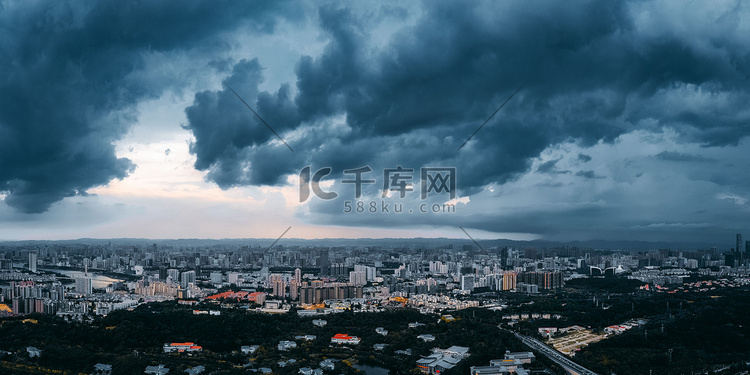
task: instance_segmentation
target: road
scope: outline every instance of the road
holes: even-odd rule
[[[523,335],[519,333],[513,332],[515,336],[525,344],[538,352],[543,354],[559,365],[571,375],[596,375],[598,374],[574,362],[569,358],[538,340],[534,338]]]

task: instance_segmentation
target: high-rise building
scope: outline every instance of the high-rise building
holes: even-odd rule
[[[311,286],[308,286],[306,282],[304,282],[299,289],[299,299],[302,304],[318,304],[329,299],[343,299],[362,298],[363,294],[363,287],[351,285],[347,283],[324,283],[318,280],[313,281]]]
[[[289,285],[290,297],[293,300],[297,300],[299,296],[299,289],[300,283],[299,285],[296,281],[292,280]]]
[[[320,268],[320,274],[323,275],[328,275],[329,265],[329,254],[328,250],[321,250],[320,255],[318,260],[318,264]]]
[[[20,306],[21,306],[20,301],[21,303],[20,298],[16,297],[15,296],[12,300],[12,310],[13,314],[19,314],[22,312]]]
[[[374,267],[363,265],[355,265],[354,267],[354,271],[357,272],[364,272],[366,276],[366,281],[374,281],[375,277],[376,277],[377,269]]]
[[[89,295],[92,294],[93,290],[92,285],[92,279],[89,277],[80,277],[82,278],[77,278],[75,279],[75,283],[76,291],[81,294],[85,295]]]
[[[518,283],[531,284],[537,285],[541,288],[546,289],[556,289],[564,286],[564,282],[562,273],[558,271],[553,272],[524,272],[518,275],[517,280]]]
[[[296,268],[295,270],[294,277],[294,282],[299,285],[300,284],[301,284],[302,277],[302,273],[300,268]]]
[[[474,289],[475,283],[475,279],[474,275],[462,275],[461,278],[461,290],[468,291],[473,291]]]
[[[272,290],[272,295],[284,297],[286,293],[286,284],[284,279],[284,275],[275,273],[268,276],[268,283]]]
[[[737,234],[736,237],[736,246],[735,251],[738,253],[740,253],[744,251],[743,246],[744,248],[744,244],[742,240],[742,236],[741,234]]]
[[[329,274],[330,276],[339,277],[344,277],[347,275],[348,271],[348,267],[343,263],[334,263],[329,266],[330,271]]]
[[[0,259],[0,269],[5,270],[12,270],[12,260],[10,259]]]
[[[349,272],[349,280],[350,284],[355,285],[365,285],[367,282],[367,276],[366,272],[362,271],[353,271]]]
[[[502,283],[502,288],[500,288],[504,291],[512,290],[516,288],[517,279],[517,275],[516,272],[510,271],[505,271],[507,272],[503,272]]]
[[[29,270],[32,272],[36,273],[37,271],[37,253],[35,252],[29,252]]]
[[[194,284],[196,281],[196,272],[194,271],[186,271],[181,273],[180,283],[183,288],[187,288],[190,284]]]
[[[173,269],[167,269],[167,277],[172,279],[171,280],[171,281],[176,284],[179,283],[179,274],[180,276],[179,270],[171,268]]]
[[[734,255],[737,253],[726,252],[725,254],[724,252],[724,257],[725,265],[730,267],[734,267],[736,266],[735,262],[738,258]]]

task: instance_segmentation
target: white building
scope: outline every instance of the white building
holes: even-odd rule
[[[417,338],[421,339],[425,342],[428,342],[435,341],[435,336],[430,334],[420,334],[422,335],[418,335]]]
[[[277,344],[277,349],[280,351],[285,351],[292,348],[296,348],[297,346],[296,342],[292,341],[280,341],[278,345]]]
[[[94,365],[94,371],[92,375],[110,375],[112,371],[112,365],[108,364],[106,364],[98,363]]]
[[[35,252],[29,252],[29,270],[34,273],[38,272],[37,271],[37,253]]]
[[[366,272],[362,271],[351,271],[349,274],[349,280],[352,285],[365,285],[367,282],[367,277]]]
[[[298,335],[300,336],[295,336],[295,339],[299,340],[312,341],[316,339],[316,336],[314,335]]]
[[[348,344],[355,345],[359,344],[361,340],[359,337],[346,335],[347,334],[335,334],[331,339],[331,343],[336,344]]]
[[[457,346],[453,346],[447,349],[441,349],[437,348],[433,349],[433,354],[430,355],[417,360],[417,366],[422,372],[436,375],[454,367],[462,360],[469,357],[469,348]]]
[[[241,346],[240,351],[244,354],[253,354],[259,347],[259,345],[253,345],[251,346]]]
[[[202,347],[197,345],[192,342],[184,342],[180,343],[164,343],[163,349],[165,353],[180,352],[195,352],[202,351]]]
[[[195,284],[196,280],[196,272],[194,271],[187,271],[181,273],[181,278],[180,282],[182,287],[184,288],[188,288],[190,284]]]
[[[505,359],[514,359],[519,361],[524,364],[527,364],[533,362],[535,358],[535,355],[531,352],[514,352],[506,351],[505,355]]]
[[[85,295],[89,295],[93,293],[92,283],[92,279],[89,277],[80,277],[82,278],[77,278],[75,279],[75,283],[76,291],[81,294]]]
[[[144,372],[144,373],[148,374],[157,375],[166,375],[170,371],[169,368],[166,368],[165,365],[161,364],[157,366],[147,366]]]
[[[35,347],[30,346],[26,348],[30,358],[39,357],[41,356],[42,352],[41,350]]]

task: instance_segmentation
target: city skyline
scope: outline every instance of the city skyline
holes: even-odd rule
[[[692,242],[741,247],[737,234],[750,238],[749,113],[745,105],[750,97],[750,48],[744,41],[749,28],[747,4],[732,2],[685,4],[671,1],[543,3],[503,2],[340,3],[336,2],[193,4],[165,1],[151,4],[5,2],[0,11],[0,22],[15,33],[0,44],[7,79],[0,86],[0,241],[96,238],[302,238],[442,238],[487,240]],[[455,168],[455,196],[420,194],[422,168]],[[338,193],[329,200],[303,189],[305,167],[312,173],[330,167],[320,184],[323,191]],[[407,169],[412,187],[394,190],[388,170]],[[351,182],[352,170],[369,167],[359,199]],[[364,212],[346,212],[362,201]],[[374,201],[377,213],[366,211]],[[406,212],[393,212],[402,203]]]
[[[351,375],[372,374],[363,358],[376,361],[378,374],[456,374],[487,375],[528,374],[532,369],[551,374],[582,373],[668,374],[677,368],[686,373],[708,368],[731,373],[746,368],[748,290],[750,283],[750,245],[742,252],[742,234],[734,235],[735,251],[719,248],[655,247],[615,251],[591,247],[532,242],[443,239],[363,240],[176,240],[154,241],[131,239],[105,240],[0,242],[0,270],[1,366],[22,373],[53,371],[105,375],[116,371],[129,374],[164,373],[168,370],[209,371],[320,375],[340,369]],[[632,355],[634,350],[651,351],[662,360]],[[668,360],[672,347],[680,347],[679,354]],[[727,341],[734,343],[716,351],[712,349]]]

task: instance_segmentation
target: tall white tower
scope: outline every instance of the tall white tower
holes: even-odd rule
[[[35,252],[30,252],[29,255],[29,270],[32,272],[36,273],[37,271],[37,253]]]

